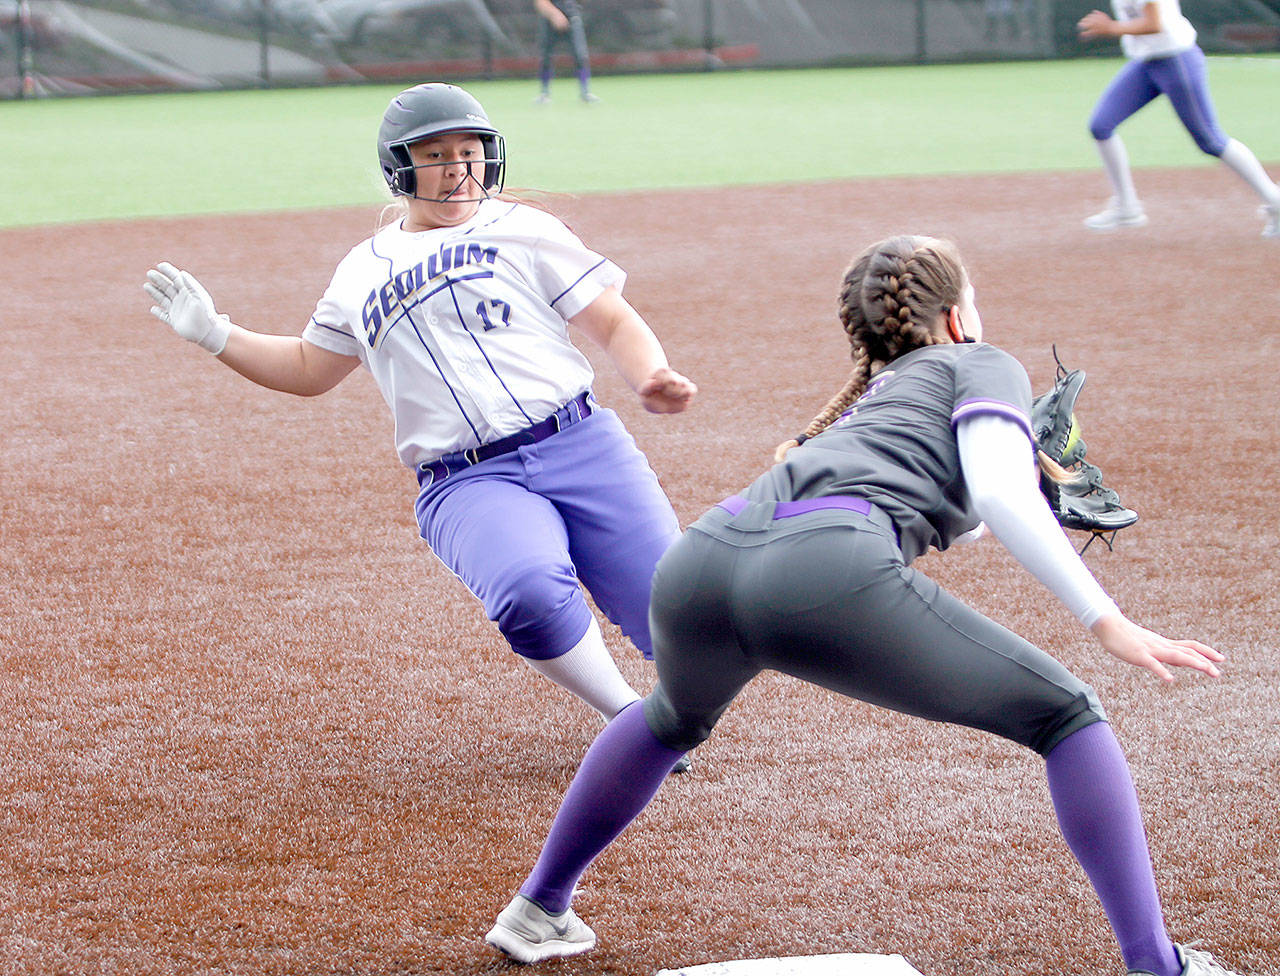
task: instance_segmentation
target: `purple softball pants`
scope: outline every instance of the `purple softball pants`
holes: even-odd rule
[[[1198,45],[1187,50],[1171,57],[1148,60],[1133,60],[1127,63],[1102,93],[1090,119],[1089,128],[1093,137],[1100,141],[1109,138],[1120,124],[1162,94],[1169,98],[1179,118],[1202,152],[1220,157],[1229,139],[1219,125],[1208,90],[1205,57]]]
[[[586,632],[591,614],[579,584],[584,585],[599,608],[649,659],[653,655],[647,622],[651,579],[658,559],[679,536],[678,520],[650,465],[613,411],[598,407],[589,416],[542,441],[476,464],[420,491],[415,507],[421,536],[479,600],[516,653],[535,659],[551,659],[571,649]]]

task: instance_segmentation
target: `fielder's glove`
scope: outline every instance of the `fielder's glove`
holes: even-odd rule
[[[166,262],[160,262],[156,268],[148,271],[144,289],[155,303],[150,310],[153,315],[172,328],[181,337],[195,343],[215,355],[220,354],[225,347],[231,328],[228,317],[217,313],[210,295],[194,277]]]
[[[1031,422],[1038,449],[1073,476],[1067,482],[1057,482],[1042,471],[1041,489],[1058,521],[1064,528],[1094,533],[1085,547],[1097,537],[1103,536],[1109,547],[1116,531],[1136,523],[1138,514],[1123,506],[1116,492],[1103,484],[1102,473],[1098,467],[1085,461],[1086,450],[1074,412],[1074,406],[1085,380],[1084,370],[1067,370],[1058,359],[1055,347],[1054,352],[1057,369],[1055,385],[1051,390],[1033,400]]]

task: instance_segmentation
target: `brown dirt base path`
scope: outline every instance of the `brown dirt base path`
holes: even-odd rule
[[[340,256],[371,229],[374,213],[359,211],[30,229],[3,233],[0,498],[4,585],[0,590],[0,969],[9,974],[481,974],[512,970],[480,938],[529,869],[575,765],[598,727],[592,715],[521,668],[469,596],[415,537],[411,480],[393,458],[388,413],[366,375],[313,402],[254,388],[150,319],[140,282],[151,263],[166,258],[196,271],[227,312],[251,327],[299,332]],[[989,338],[1023,359],[1039,392],[1053,379],[1052,349],[1089,373],[1079,410],[1089,451],[1142,521],[1085,558],[1123,607],[1154,629],[1213,642],[1232,656],[1220,681],[1186,677],[1170,687],[1110,659],[991,540],[922,564],[949,588],[1059,656],[1099,689],[1134,768],[1172,934],[1204,942],[1245,974],[1280,972],[1280,767],[1276,432],[1280,243],[1260,241],[1254,201],[1219,169],[1139,174],[1151,226],[1107,237],[1079,225],[1103,194],[1099,173],[872,182],[553,200],[582,237],[630,271],[628,295],[663,337],[673,362],[702,385],[696,408],[678,418],[645,416],[599,356],[599,397],[624,415],[686,522],[760,471],[775,443],[798,430],[844,378],[848,348],[832,314],[838,278],[853,251],[891,232],[924,231],[956,238],[973,272]],[[735,958],[853,951],[900,952],[926,974],[1118,974],[1122,965],[1097,902],[1056,831],[1038,758],[998,740],[871,709],[774,675],[746,690],[695,762],[586,876],[577,907],[601,934],[596,952],[539,971],[640,976],[661,967]],[[652,672],[612,628],[606,632],[629,678],[647,690]]]

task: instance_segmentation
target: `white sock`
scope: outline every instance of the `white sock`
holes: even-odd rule
[[[1280,205],[1280,189],[1270,178],[1254,154],[1247,146],[1232,138],[1228,142],[1220,157],[1223,162],[1249,184],[1265,203],[1273,206]]]
[[[1114,135],[1105,140],[1095,140],[1107,176],[1119,207],[1126,210],[1138,208],[1139,204],[1132,178],[1126,149],[1119,136]]]
[[[594,708],[609,722],[624,707],[640,697],[628,684],[618,669],[605,644],[598,624],[593,617],[583,638],[564,654],[550,659],[525,658],[526,663],[537,672],[578,697]]]

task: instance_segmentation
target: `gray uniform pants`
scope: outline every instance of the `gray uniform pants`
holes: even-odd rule
[[[735,515],[716,507],[700,519],[660,560],[654,578],[649,617],[659,684],[644,702],[646,720],[657,737],[670,748],[688,750],[705,740],[727,706],[751,678],[766,668],[782,672],[854,698],[919,717],[986,730],[1045,754],[1072,732],[1106,717],[1095,693],[1051,656],[956,599],[924,575],[904,565],[890,519],[874,507],[869,514],[826,510],[775,520],[773,502],[757,502]]]
[[[540,50],[540,60],[539,77],[544,89],[550,82],[554,73],[553,55],[562,35],[550,23],[545,17],[539,16],[537,26],[537,38]],[[589,73],[589,57],[583,16],[574,8],[567,15],[569,21],[568,36],[577,74],[581,82]]]

